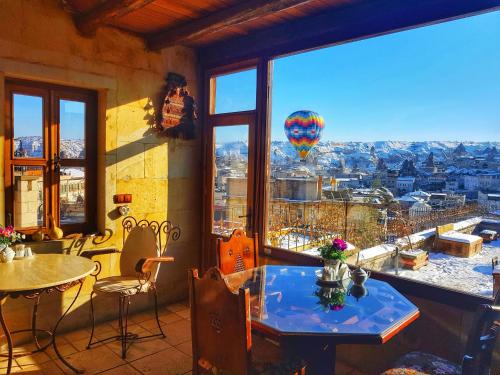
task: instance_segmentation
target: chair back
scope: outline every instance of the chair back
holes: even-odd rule
[[[223,274],[227,274],[247,270],[258,266],[257,237],[256,233],[253,238],[248,238],[242,229],[235,229],[227,241],[221,238],[217,239],[217,249],[218,265]]]
[[[172,225],[169,221],[160,222],[143,220],[137,221],[134,217],[130,216],[122,220],[123,234],[123,247],[120,259],[120,267],[121,275],[126,276],[136,276],[137,272],[135,268],[138,262],[141,258],[156,257],[165,255],[169,240],[177,240],[180,236],[180,228]],[[155,282],[159,269],[159,262],[153,266],[149,280]]]
[[[231,374],[244,375],[249,374],[251,366],[251,339],[249,289],[240,289],[236,292],[232,291],[218,268],[213,267],[209,269],[201,279],[198,276],[198,271],[194,269],[189,270],[190,298],[192,334],[193,362],[193,374]]]
[[[466,347],[466,351],[462,363],[462,375],[489,375],[493,351],[500,329],[500,306],[484,305],[480,305],[476,313],[474,325],[470,333]]]

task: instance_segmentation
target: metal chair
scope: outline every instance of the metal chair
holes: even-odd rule
[[[256,233],[253,237],[247,237],[245,231],[241,229],[235,229],[227,241],[221,238],[217,239],[217,259],[218,265],[223,274],[227,274],[247,270],[258,266],[258,255],[257,246],[258,242]]]
[[[158,310],[157,285],[156,281],[161,263],[174,261],[174,257],[164,256],[170,240],[177,240],[180,236],[180,228],[167,221],[161,222],[142,220],[138,221],[130,216],[124,219],[122,223],[123,229],[123,248],[121,252],[110,249],[86,251],[81,255],[90,258],[96,255],[107,254],[115,252],[120,252],[120,276],[112,276],[100,279],[98,277],[102,265],[97,261],[97,270],[93,275],[96,279],[90,297],[90,302],[92,329],[87,349],[94,345],[112,340],[119,340],[121,344],[121,350],[122,358],[126,359],[126,352],[131,343],[141,339],[165,336],[159,321]],[[132,296],[150,292],[154,294],[155,317],[160,333],[146,336],[139,336],[128,331],[128,314]],[[95,320],[93,296],[98,293],[113,295],[119,299],[119,334],[111,337],[92,342],[95,328]]]
[[[439,357],[432,354],[420,352],[412,352],[407,354],[399,359],[393,368],[385,371],[382,375],[407,375],[416,373],[424,375],[429,374],[470,375],[489,375],[493,350],[500,330],[500,306],[490,305],[480,305],[475,317],[475,321],[470,333],[461,365],[456,364]],[[495,303],[500,296],[500,292],[495,299]]]

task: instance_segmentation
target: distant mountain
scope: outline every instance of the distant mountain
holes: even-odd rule
[[[42,147],[43,141],[41,136],[26,136],[22,137],[14,138],[14,151],[25,154],[29,157],[42,157],[43,150]],[[61,139],[60,145],[61,157],[70,159],[75,158],[81,158],[85,156],[84,144],[84,140],[80,139],[68,140],[70,139]]]
[[[338,167],[345,163],[346,167],[350,169],[356,166],[362,171],[375,171],[379,159],[383,159],[388,168],[400,168],[405,160],[410,159],[417,163],[424,163],[432,151],[435,163],[445,163],[459,156],[484,157],[484,149],[499,149],[500,142],[481,142],[429,141],[416,142],[400,141],[354,142],[335,142],[329,141],[318,143],[309,154],[308,161],[311,164],[321,165],[325,167]],[[270,154],[272,165],[285,166],[298,161],[297,153],[291,144],[287,141],[272,141]],[[240,150],[244,153],[248,152],[246,145],[239,142],[218,143],[216,150],[218,156],[233,155]]]

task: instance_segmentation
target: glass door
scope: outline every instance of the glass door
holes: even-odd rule
[[[216,259],[216,238],[229,237],[234,229],[244,229],[250,237],[253,233],[254,223],[253,219],[254,185],[254,114],[240,114],[229,116],[219,117],[215,116],[210,122],[209,143],[207,159],[210,173],[205,197],[208,208],[206,214],[209,224],[209,231],[207,244],[209,248],[209,257],[203,262],[214,266]]]

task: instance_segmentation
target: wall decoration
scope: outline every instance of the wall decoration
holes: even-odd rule
[[[176,138],[182,138],[189,139],[194,138],[195,122],[197,115],[195,100],[189,93],[186,80],[184,76],[174,73],[168,73],[166,80],[166,93],[164,99],[161,115],[161,121],[157,128],[162,135],[170,136]]]

